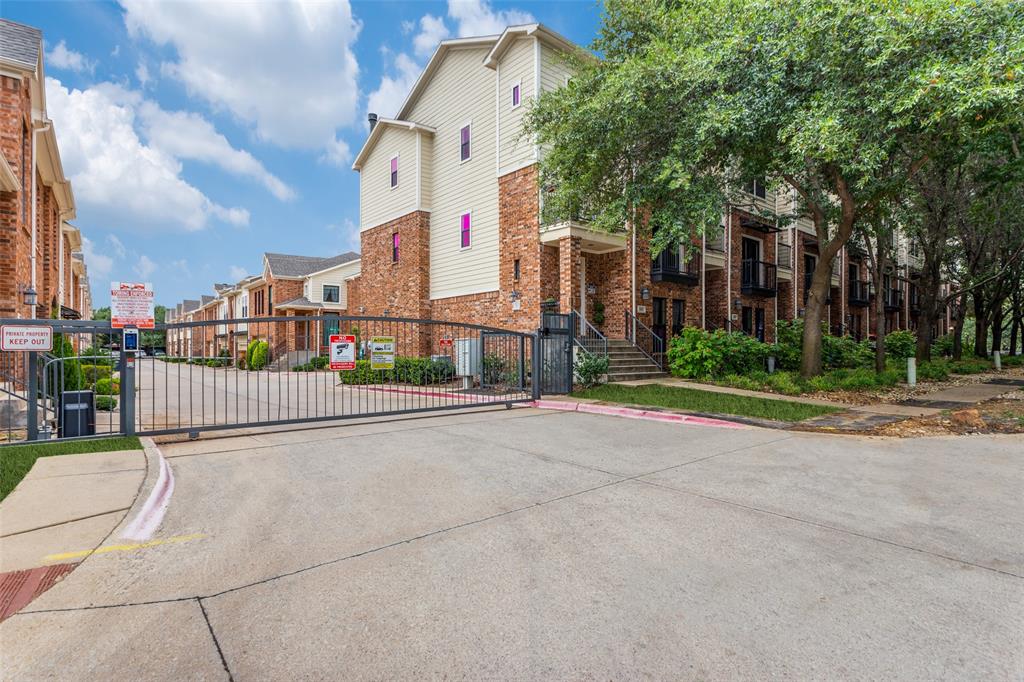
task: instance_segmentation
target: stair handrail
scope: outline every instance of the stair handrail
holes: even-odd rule
[[[625,313],[625,330],[626,338],[639,350],[660,368],[664,370],[664,339],[638,319],[627,309]],[[646,348],[650,340],[650,351]]]
[[[575,344],[583,351],[590,355],[597,357],[608,357],[608,347],[607,338],[588,321],[585,317],[575,310],[573,310],[574,317],[581,321],[583,327],[580,333],[574,335],[573,339]]]

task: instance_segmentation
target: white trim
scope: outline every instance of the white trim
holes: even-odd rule
[[[397,117],[402,119],[418,98],[427,82],[432,76],[449,50],[456,47],[474,47],[497,42],[499,35],[452,39],[441,41],[423,70],[420,74],[398,112]]]
[[[539,100],[541,92],[541,44],[539,38],[534,35],[534,86],[535,98]],[[534,134],[534,159],[539,161],[541,157],[540,147],[537,134]]]
[[[416,139],[415,179],[416,177],[415,194],[415,203],[418,207],[422,202],[422,133],[417,130]]]
[[[388,174],[390,187],[392,191],[398,188],[400,184],[400,154],[396,154],[389,159],[389,170]],[[395,161],[395,167],[394,171],[395,175],[395,180],[394,184],[390,184],[391,178],[391,162]],[[419,135],[417,132],[417,139]]]
[[[434,301],[453,298],[494,293],[500,295],[500,287],[488,287],[482,288],[466,287],[464,288],[447,290],[441,295],[436,295],[432,292],[429,296],[429,300]]]
[[[471,208],[470,210],[459,213],[459,219],[458,232],[460,244],[460,252],[463,252],[471,250],[474,242],[473,231],[473,211]],[[462,246],[462,220],[465,215],[469,215],[469,236],[470,238],[468,246]]]
[[[527,160],[514,165],[498,169],[497,177],[500,177],[539,163],[536,159],[531,158]]]
[[[419,206],[411,209],[402,210],[401,212],[389,216],[371,225],[364,227],[360,226],[360,232],[376,228],[393,221],[416,212],[431,212],[431,208]]]
[[[340,305],[341,289],[342,285],[337,283],[322,283],[321,286],[321,294],[319,302],[327,304],[333,304]],[[327,301],[324,295],[324,287],[334,287],[337,289],[338,297],[338,301]],[[314,303],[317,301],[313,301]]]
[[[500,88],[500,64],[496,66],[495,85],[495,116],[496,114],[495,129],[496,174],[500,176],[500,167],[501,161],[500,157],[501,147],[501,120],[500,113],[501,109],[500,102],[501,97]]]
[[[377,123],[370,132],[367,138],[352,164],[351,168],[356,171],[360,170],[366,158],[382,134],[385,128],[391,127],[395,127],[408,130],[415,130],[432,134],[437,133],[435,129],[431,127],[413,122],[396,119],[379,118]]]
[[[759,237],[741,233],[741,251],[740,255],[741,269],[743,260],[742,249],[742,243],[744,239],[749,239],[758,242],[758,252],[759,256],[756,260],[764,262],[764,239]]]
[[[523,94],[522,87],[522,83],[521,79],[511,85],[509,89],[510,97],[511,109],[514,110],[522,106]],[[519,102],[515,103],[516,93],[516,89],[518,89]]]
[[[459,161],[460,165],[473,159],[473,125],[471,119],[459,126],[458,131],[458,152],[460,159]],[[461,145],[462,147],[461,134],[462,130],[468,127],[469,129],[468,139],[469,149],[469,156],[462,158]]]

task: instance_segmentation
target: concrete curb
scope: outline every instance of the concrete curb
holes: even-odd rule
[[[140,438],[147,461],[147,470],[146,481],[154,480],[153,486],[144,501],[140,493],[125,519],[130,519],[121,531],[120,537],[140,541],[150,539],[162,521],[174,490],[174,479],[171,467],[154,441],[150,438]]]
[[[564,401],[539,400],[532,403],[534,408],[568,411],[662,422],[688,424],[720,428],[743,429],[750,428],[747,424],[710,417],[671,412],[665,412],[628,407],[623,407],[599,404]]]

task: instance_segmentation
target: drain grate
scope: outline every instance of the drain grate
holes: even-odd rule
[[[4,620],[26,606],[34,599],[45,592],[76,567],[77,563],[47,565],[46,566],[0,574],[0,621]]]

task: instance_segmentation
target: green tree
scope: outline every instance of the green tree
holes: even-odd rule
[[[545,148],[542,164],[545,219],[584,214],[602,229],[650,229],[654,253],[691,232],[716,229],[732,192],[745,178],[765,176],[795,192],[816,229],[819,253],[805,312],[801,373],[807,377],[821,372],[821,329],[835,256],[851,237],[855,226],[903,189],[943,139],[953,143],[967,135],[958,131],[999,127],[1020,115],[1024,4],[1010,0],[828,0],[609,0],[594,49],[602,59],[573,58],[577,74],[567,87],[544,95],[528,115],[528,129]],[[947,137],[929,134],[941,128]]]

